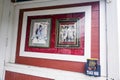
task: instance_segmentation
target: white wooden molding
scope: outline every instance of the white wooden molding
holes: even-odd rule
[[[54,69],[47,68],[41,67],[37,67],[24,65],[16,64],[7,63],[5,68],[7,71],[20,73],[34,76],[42,77],[49,78],[57,80],[81,80],[79,79],[84,80],[106,80],[106,77],[95,77],[87,76],[84,74],[76,72],[67,71]]]
[[[86,62],[87,59],[91,57],[91,6],[84,6],[82,7],[66,8],[61,9],[45,10],[36,11],[24,12],[23,21],[22,30],[22,34],[21,39],[22,37],[21,41],[20,50],[20,56],[30,57],[39,58],[45,58],[49,59],[62,60],[73,61],[82,62]],[[85,12],[85,42],[84,55],[68,55],[58,54],[46,53],[42,53],[32,52],[24,51],[26,35],[27,18],[27,16],[31,16],[42,15],[47,15],[58,14],[71,13],[75,13],[78,12]]]

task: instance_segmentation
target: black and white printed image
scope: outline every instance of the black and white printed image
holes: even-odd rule
[[[80,43],[79,42],[80,38],[79,40],[80,36],[80,23],[79,19],[74,18],[76,19],[72,18],[70,19],[61,19],[57,20],[57,36],[56,41],[57,39],[56,44],[57,42],[56,46],[62,48],[63,47],[70,48],[75,47],[79,47]]]
[[[50,32],[50,20],[48,19],[44,20],[46,19],[43,20],[41,19],[39,20],[33,20],[31,24],[30,37],[29,42],[30,40],[30,45],[29,43],[30,46],[43,47],[48,47],[49,46],[49,42],[50,34],[49,36]]]

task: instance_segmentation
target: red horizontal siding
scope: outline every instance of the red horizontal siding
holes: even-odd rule
[[[33,76],[24,74],[17,73],[8,71],[6,71],[5,78],[5,80],[54,80],[52,79],[51,79],[40,77]]]

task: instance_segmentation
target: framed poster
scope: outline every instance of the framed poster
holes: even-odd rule
[[[79,48],[80,46],[80,41],[79,43],[80,39],[80,19],[78,18],[67,18],[63,19],[58,19],[56,22],[57,26],[56,24],[57,28],[57,35],[56,42],[56,46],[59,47],[64,48],[62,47],[69,48]]]
[[[20,17],[23,16],[22,20],[21,18],[20,21],[21,22],[25,22],[22,24],[20,22],[19,26],[19,35],[21,35],[21,39],[18,36],[18,43],[21,45],[18,45],[19,51],[20,52],[16,52],[21,56],[36,58],[40,58],[51,59],[59,60],[78,61],[82,61],[82,62],[86,61],[86,58],[89,58],[91,49],[91,46],[87,45],[91,42],[91,20],[91,6],[87,6],[83,7],[79,6],[81,7],[73,7],[58,9],[44,10],[38,10],[27,12],[23,10],[21,10],[21,14]],[[46,35],[47,37],[48,35],[47,40],[46,42],[44,37],[43,41],[45,42],[40,41],[42,42],[32,41],[32,40],[36,38],[34,34],[36,33],[35,23],[37,25],[43,24],[41,23],[45,22],[43,23],[50,23],[45,26],[49,27],[46,29],[48,30],[47,33],[51,33]],[[67,25],[70,30],[69,29],[69,33],[70,31],[74,32],[74,39],[70,39],[66,38],[65,41],[62,41],[63,37],[61,38],[60,36],[62,32],[62,25],[65,26]],[[74,26],[72,27],[70,29],[70,26]],[[89,47],[86,47],[84,46],[88,46]],[[88,14],[85,13],[90,13]],[[84,7],[84,11],[83,9]],[[74,29],[71,29],[72,28]],[[20,33],[21,31],[21,34]]]
[[[36,47],[47,47],[45,48],[49,47],[50,41],[50,35],[51,23],[51,19],[33,19],[31,20],[30,29],[29,43],[29,46]]]

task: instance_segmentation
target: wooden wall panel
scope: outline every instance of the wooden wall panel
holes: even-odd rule
[[[6,71],[5,78],[5,80],[54,80],[52,79],[46,78],[33,76],[24,74],[17,73],[8,71]]]

